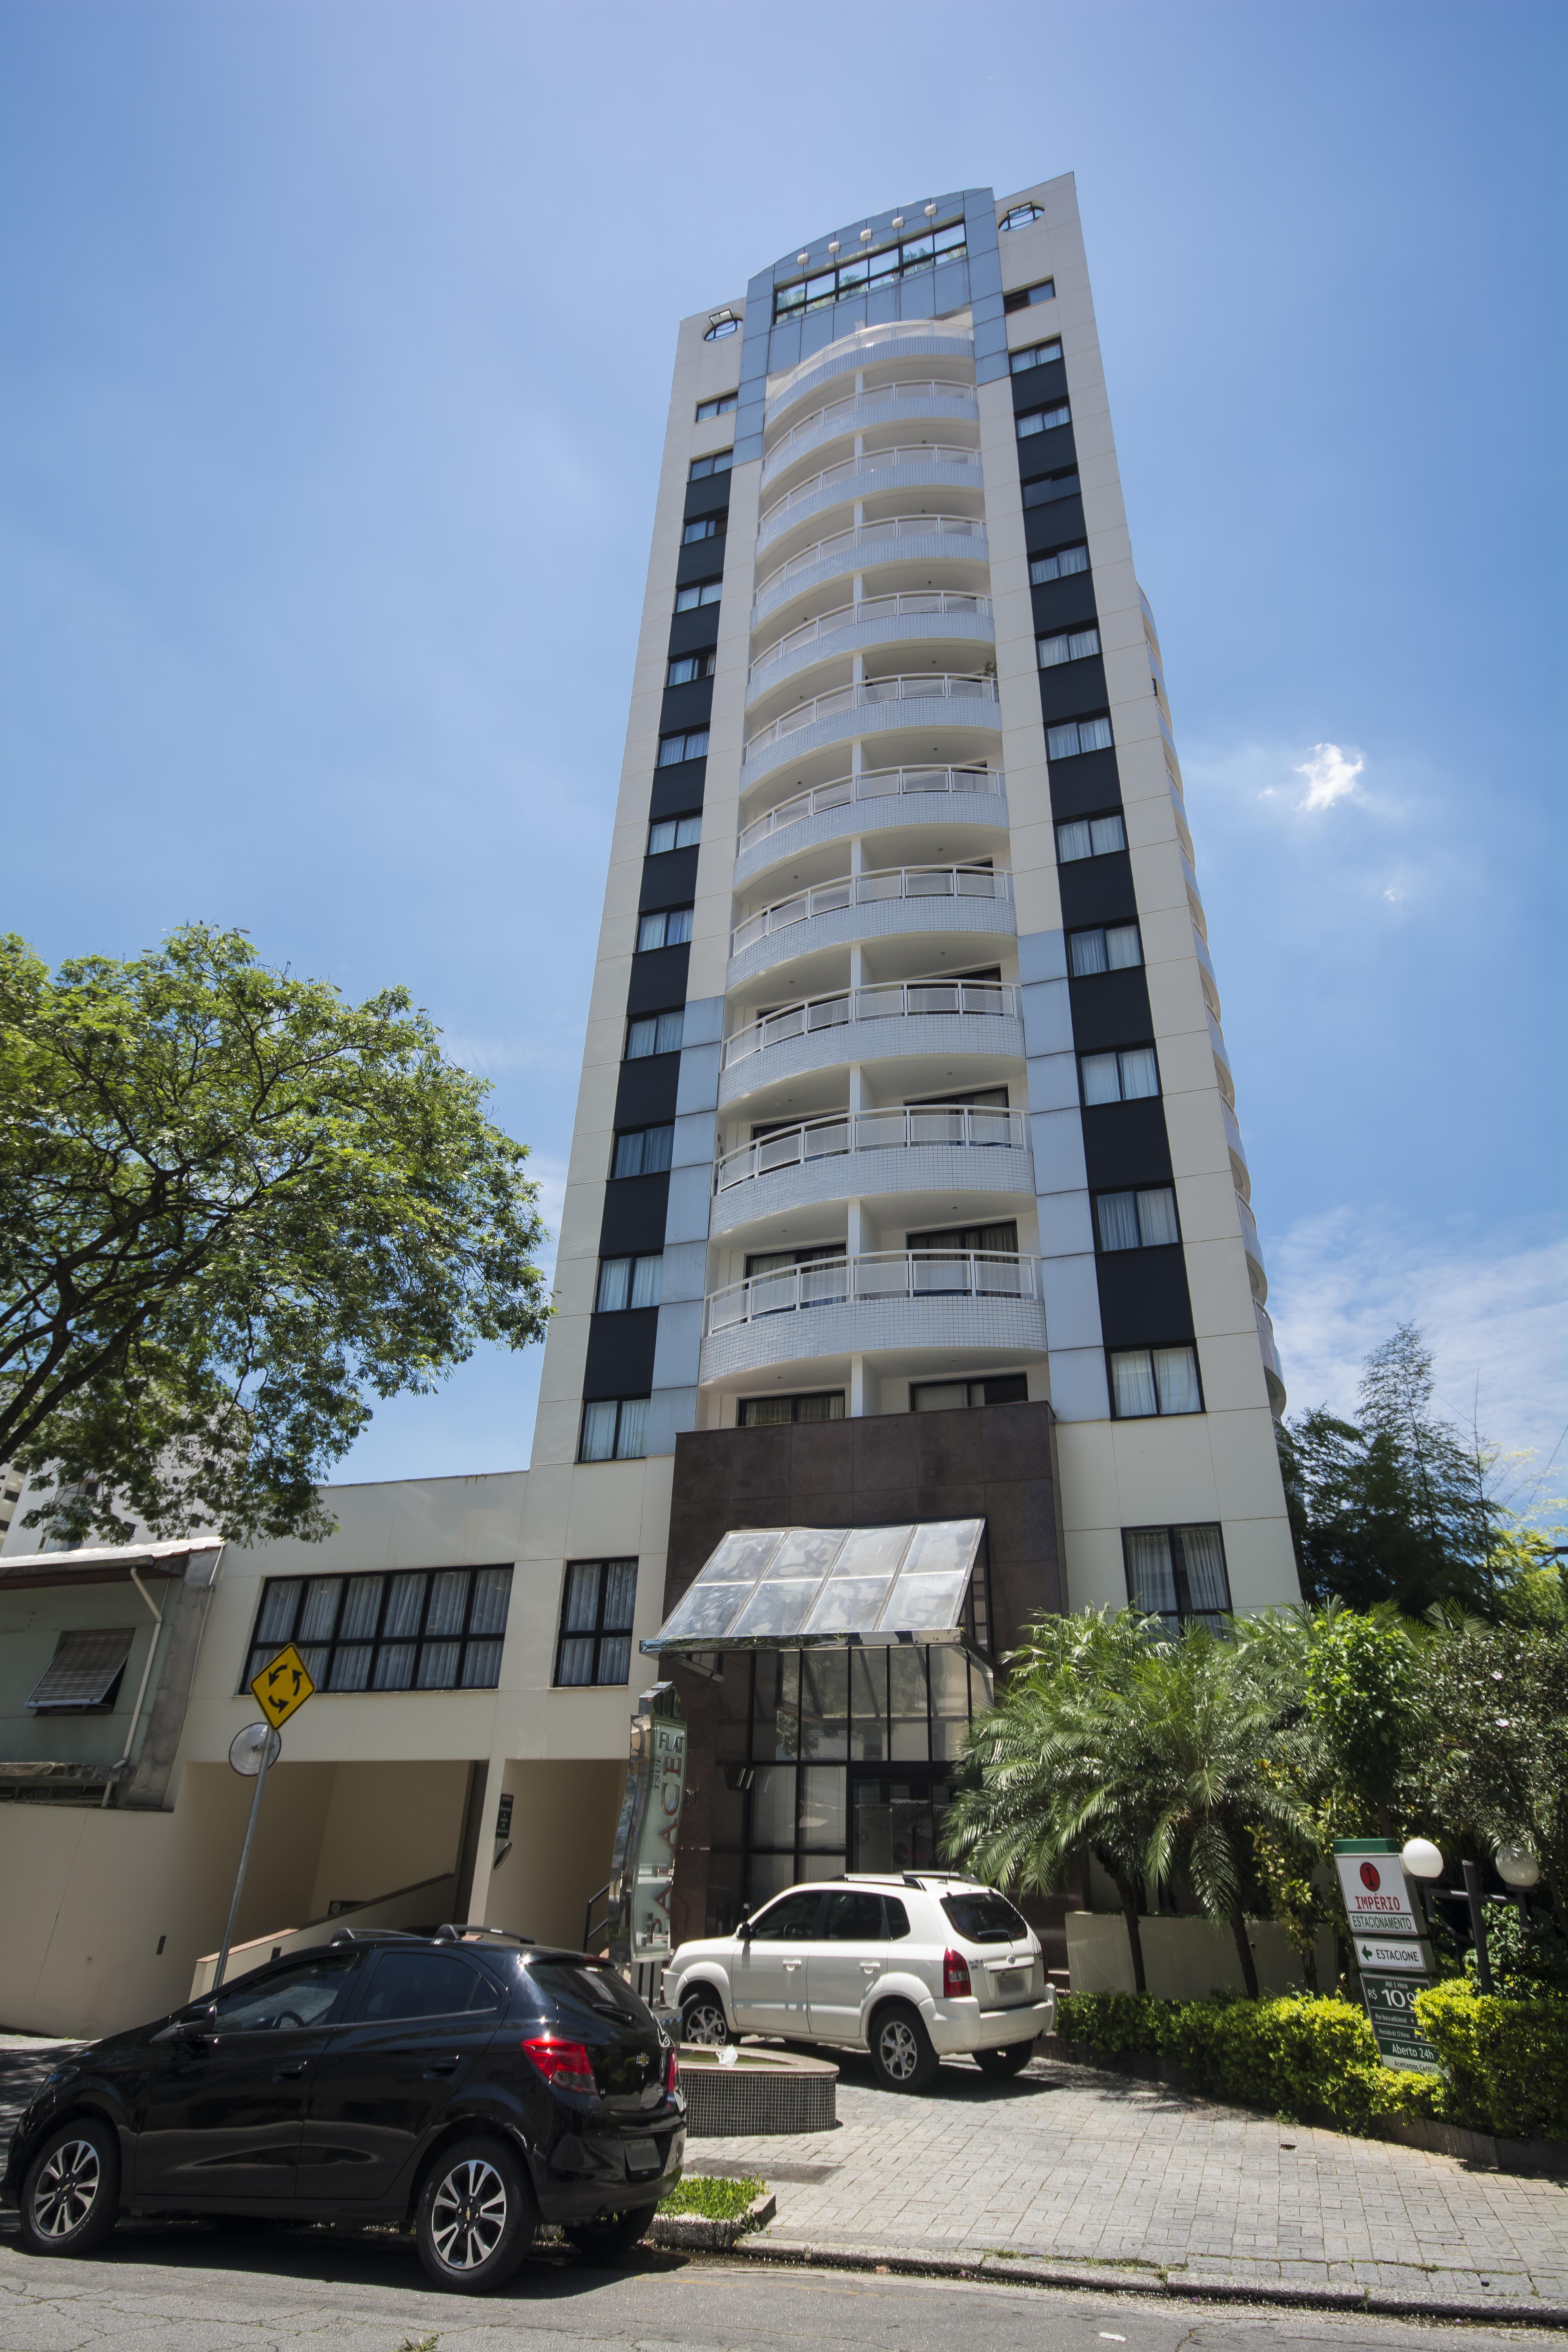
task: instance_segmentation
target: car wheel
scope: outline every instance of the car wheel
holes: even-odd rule
[[[900,2001],[880,2009],[873,2019],[869,2044],[873,2070],[881,2087],[895,2092],[922,2093],[932,2087],[939,2071],[939,2059],[917,2010]]]
[[[994,2078],[1013,2075],[1021,2072],[1033,2055],[1034,2042],[1030,2040],[1002,2047],[973,2052],[974,2062],[983,2074]]]
[[[421,2261],[428,2277],[450,2292],[484,2293],[503,2283],[526,2257],[537,2228],[537,2216],[531,2193],[517,2157],[499,2140],[482,2137],[455,2143],[438,2155],[426,2178],[418,2201],[416,2236]]]
[[[93,2251],[109,2236],[118,2218],[121,2167],[118,2135],[111,2126],[97,2116],[79,2116],[50,2133],[26,2169],[20,2200],[22,2244],[31,2252],[74,2256]]]
[[[646,2205],[636,2210],[563,2225],[564,2237],[586,2261],[606,2265],[622,2263],[645,2235],[650,2226],[654,2209]]]
[[[681,2039],[684,2043],[712,2047],[723,2046],[731,2041],[731,2034],[721,1998],[710,1987],[700,1986],[686,1996],[681,2004]]]

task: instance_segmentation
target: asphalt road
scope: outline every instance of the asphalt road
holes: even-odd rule
[[[589,2268],[565,2253],[539,2253],[500,2294],[473,2300],[431,2292],[405,2242],[353,2242],[320,2231],[193,2224],[125,2223],[99,2257],[78,2263],[30,2259],[16,2247],[15,2214],[0,2217],[0,2352],[510,2352],[525,2345],[547,2352],[826,2352],[826,2347],[877,2347],[877,2352],[1099,2352],[1123,2344],[1129,2352],[1322,2352],[1365,2345],[1394,2352],[1489,2352],[1563,2341],[1563,2335],[1516,2326],[1463,2326],[1154,2301],[1108,2294],[791,2270],[648,2252],[620,2273]]]

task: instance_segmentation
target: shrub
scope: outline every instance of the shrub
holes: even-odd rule
[[[766,2184],[761,2179],[750,2177],[735,2179],[697,2175],[685,2178],[659,2201],[658,2212],[668,2214],[694,2214],[709,2220],[732,2220],[744,2218],[753,2199],[765,2193]]]
[[[1418,2024],[1439,2053],[1450,2090],[1446,2111],[1458,2123],[1523,2139],[1541,2137],[1568,2141],[1568,2000],[1548,1997],[1523,2000],[1480,1995],[1464,1981],[1449,1981],[1419,1992],[1415,2002]]]

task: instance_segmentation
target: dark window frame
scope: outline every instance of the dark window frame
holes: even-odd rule
[[[693,459],[690,463],[689,480],[693,482],[731,471],[733,464],[733,448]]]
[[[677,849],[700,845],[702,811],[700,807],[649,822],[646,856],[651,856],[667,855]],[[656,844],[655,835],[668,827],[673,830],[674,837],[667,842]],[[686,839],[680,838],[682,827],[696,827]]]
[[[978,1376],[956,1375],[950,1379],[910,1381],[909,1385],[910,1411],[915,1412],[921,1410],[914,1400],[922,1391],[958,1385],[962,1382],[972,1391],[977,1387],[983,1391],[988,1386],[1020,1381],[1025,1383],[1023,1396],[990,1400],[983,1394],[977,1401],[971,1395],[965,1407],[935,1407],[927,1410],[984,1409],[994,1403],[998,1406],[1010,1402],[1027,1402],[1026,1372],[1005,1372]]]
[[[1020,442],[1043,433],[1065,428],[1072,424],[1070,402],[1064,399],[1049,406],[1042,406],[1017,414],[1016,417],[1016,436]]]
[[[1145,1523],[1121,1529],[1124,1571],[1130,1608],[1140,1606],[1135,1594],[1134,1574],[1129,1538],[1148,1533],[1163,1535],[1170,1543],[1173,1586],[1177,1603],[1174,1630],[1178,1631],[1190,1622],[1209,1622],[1215,1615],[1234,1612],[1222,1523],[1190,1522],[1178,1524]],[[1182,1537],[1186,1527],[1203,1528],[1217,1536],[1226,1592],[1226,1610],[1221,1613],[1195,1608],[1193,1604]],[[1170,1612],[1154,1612],[1165,1623],[1170,1623]]]
[[[656,765],[660,768],[681,763],[689,759],[707,758],[710,729],[706,725],[701,728],[681,730],[660,737]]]
[[[297,1644],[321,1696],[410,1696],[431,1690],[492,1689],[499,1686],[500,1658],[507,1631],[514,1563],[492,1562],[460,1568],[410,1569],[264,1579],[237,1690],[243,1696],[256,1674],[290,1641]],[[347,1587],[371,1576],[382,1584],[370,1634],[346,1638],[340,1632]],[[426,1630],[437,1578],[458,1574],[468,1580],[460,1623],[457,1633]],[[385,1629],[392,1590],[396,1580],[412,1575],[426,1579],[416,1628],[392,1633]],[[479,1576],[505,1574],[499,1627],[475,1632],[473,1623]],[[311,1591],[333,1580],[340,1586],[326,1635],[302,1636],[300,1622]],[[259,1632],[271,1592],[290,1583],[298,1587],[282,1632],[262,1638]],[[378,1685],[375,1679],[383,1651],[407,1648],[415,1652],[407,1684]],[[426,1650],[455,1646],[458,1653],[457,1678],[439,1682],[419,1681]],[[368,1652],[363,1682],[333,1685],[340,1651]],[[494,1674],[489,1680],[468,1679],[469,1652],[473,1648],[475,1668],[493,1663]],[[493,1661],[481,1654],[494,1645]]]
[[[652,1136],[668,1136],[671,1156],[673,1148],[674,1121],[655,1121],[644,1126],[614,1130],[608,1181],[626,1181],[647,1174],[662,1174],[668,1172],[673,1158],[664,1158],[661,1165],[651,1167],[647,1166],[647,1145],[640,1139]],[[639,1139],[638,1166],[622,1171],[618,1168],[623,1144],[634,1138]]]
[[[1095,1247],[1097,1254],[1110,1256],[1127,1256],[1137,1251],[1180,1246],[1184,1239],[1180,1215],[1173,1182],[1168,1179],[1143,1185],[1118,1185],[1099,1188],[1091,1192],[1091,1213],[1094,1223]],[[1102,1200],[1122,1197],[1131,1193],[1134,1200],[1134,1219],[1138,1225],[1140,1237],[1137,1243],[1120,1248],[1111,1248],[1103,1242],[1100,1220],[1100,1204]],[[1142,1217],[1136,1201],[1140,1193],[1163,1192],[1171,1195],[1173,1215],[1176,1227],[1175,1239],[1152,1242],[1142,1239]]]
[[[735,411],[738,405],[738,393],[730,393],[696,404],[695,423],[704,423],[721,415]]]
[[[670,656],[667,659],[666,688],[706,681],[716,674],[716,646],[698,649],[679,656]],[[691,665],[689,674],[677,676],[677,672],[687,670],[687,665]]]
[[[1076,927],[1067,933],[1069,980],[1086,981],[1097,978],[1107,978],[1118,971],[1146,969],[1140,923],[1136,918],[1116,922]],[[1110,965],[1107,948],[1107,962],[1103,971],[1079,972],[1074,969],[1073,959],[1074,943],[1080,939],[1098,936],[1104,940],[1110,932],[1130,930],[1136,932],[1138,940],[1138,955],[1133,962]]]
[[[558,1633],[552,1687],[566,1689],[587,1689],[625,1686],[629,1684],[631,1668],[631,1640],[635,1622],[638,1559],[636,1556],[568,1560],[564,1562],[558,1614]],[[597,1571],[593,1630],[569,1631],[566,1624],[569,1602],[577,1573],[584,1569]],[[631,1598],[624,1624],[606,1625],[605,1612],[611,1587],[611,1570],[631,1570]],[[562,1673],[567,1642],[591,1642],[593,1673],[585,1679],[564,1682]],[[625,1659],[610,1661],[622,1664],[620,1673],[602,1673],[606,1646],[625,1643]]]
[[[1172,1418],[1191,1418],[1207,1412],[1201,1364],[1194,1339],[1188,1336],[1161,1341],[1156,1339],[1139,1346],[1107,1348],[1105,1353],[1110,1415],[1114,1419],[1141,1420]],[[1159,1403],[1157,1381],[1154,1378],[1151,1360],[1150,1375],[1155,1396],[1154,1412],[1141,1414],[1122,1414],[1117,1409],[1115,1381],[1111,1368],[1111,1358],[1142,1354],[1152,1358],[1155,1350],[1184,1349],[1191,1354],[1199,1402],[1195,1407],[1168,1413]]]
[[[1089,863],[1104,856],[1128,854],[1124,808],[1119,803],[1079,817],[1057,820],[1054,824],[1058,865]],[[1105,824],[1112,821],[1121,824],[1123,837],[1120,843],[1108,848],[1095,848],[1092,844],[1088,853],[1068,856],[1063,854],[1061,835],[1072,826]]]
[[[1048,764],[1072,757],[1089,756],[1096,751],[1116,749],[1113,727],[1110,711],[1106,710],[1076,714],[1072,718],[1050,721],[1046,730]],[[1079,740],[1070,749],[1051,750],[1051,738],[1063,735],[1068,728],[1078,730],[1089,725],[1106,728],[1109,739],[1105,743],[1084,744]]]
[[[684,1005],[661,1009],[650,1013],[628,1016],[623,1060],[626,1062],[656,1057],[659,1055],[681,1051],[683,1044]],[[652,1029],[653,1039],[645,1051],[634,1050],[633,1041],[635,1033],[640,1029]],[[662,1043],[658,1039],[661,1024],[675,1023],[675,1033]]]
[[[1092,575],[1092,566],[1086,540],[1080,536],[1052,549],[1036,551],[1029,557],[1031,586],[1047,585],[1054,579]],[[1037,575],[1036,567],[1048,562],[1058,562],[1063,555],[1082,552],[1085,562],[1063,573],[1059,569],[1055,573]]]
[[[1063,360],[1061,339],[1057,336],[1035,344],[1009,352],[1009,373],[1015,376],[1029,372],[1034,366],[1058,363]]]
[[[594,1313],[611,1314],[646,1310],[648,1306],[657,1307],[660,1299],[637,1301],[630,1296],[636,1283],[637,1266],[657,1262],[662,1270],[663,1249],[656,1251],[616,1254],[600,1257],[595,1283]],[[623,1265],[628,1266],[626,1300],[620,1307],[605,1305],[603,1295],[606,1269]],[[659,1282],[661,1289],[662,1275],[660,1271]]]
[[[737,1398],[737,1427],[773,1427],[803,1425],[798,1408],[803,1404],[823,1400],[838,1402],[840,1412],[809,1416],[805,1425],[824,1425],[845,1418],[846,1392],[842,1389],[797,1392],[778,1396],[764,1394]],[[746,1407],[760,1404],[781,1406],[786,1404],[794,1408],[787,1420],[751,1421],[745,1418]]]
[[[1101,657],[1103,649],[1096,619],[1076,628],[1037,634],[1037,667],[1042,671],[1064,667],[1078,661]],[[1046,661],[1045,647],[1060,643],[1068,648],[1058,660]],[[1094,643],[1083,646],[1081,650],[1073,650],[1075,641],[1091,637]]]
[[[1013,232],[1044,217],[1044,208],[1029,200],[1011,208],[998,223],[999,233]]]
[[[645,908],[638,912],[637,943],[634,952],[640,954],[658,952],[667,946],[689,944],[691,933],[689,920],[683,937],[671,940],[668,935],[671,919],[683,916],[689,919],[694,915],[694,902],[682,902],[665,908]],[[644,940],[644,928],[654,919],[663,921],[663,934],[658,940]]]
[[[705,608],[722,601],[722,574],[705,581],[683,583],[678,586],[673,610],[675,614]]]
[[[1098,1048],[1089,1053],[1079,1052],[1078,1056],[1081,1107],[1087,1109],[1108,1109],[1130,1102],[1163,1099],[1163,1076],[1160,1070],[1157,1041],[1152,1037],[1146,1040],[1132,1041],[1119,1046]],[[1119,1093],[1115,1103],[1089,1103],[1084,1080],[1083,1064],[1089,1059],[1102,1059],[1110,1055],[1117,1055]],[[1160,1082],[1153,1095],[1129,1095],[1120,1091],[1122,1085],[1121,1055],[1135,1052],[1151,1052],[1154,1055],[1156,1077]]]
[[[692,545],[724,537],[727,530],[727,515],[725,510],[721,509],[707,515],[690,519],[684,522],[680,545]]]
[[[854,252],[837,260],[830,257],[825,265],[774,287],[773,323],[780,323],[889,286],[968,256],[966,222],[962,213],[941,222],[924,221],[917,230],[909,228],[879,244],[870,240]],[[949,239],[940,252],[934,241],[941,236]],[[922,255],[917,248],[927,244],[931,249]]]
[[[1015,289],[1004,295],[1004,314],[1010,315],[1030,307],[1036,307],[1056,299],[1054,277],[1049,277],[1028,286]]]
[[[584,1399],[575,1460],[582,1465],[599,1466],[617,1462],[646,1459],[646,1410],[650,1401],[647,1393],[614,1399]],[[584,1450],[589,1413],[597,1408],[613,1403],[616,1414],[613,1447],[609,1453],[588,1454]],[[644,1409],[643,1444],[637,1452],[622,1451],[626,1407],[641,1405]]]

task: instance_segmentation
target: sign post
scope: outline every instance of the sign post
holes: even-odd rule
[[[657,1993],[657,1979],[672,1949],[670,1908],[675,1859],[684,1794],[688,1731],[674,1685],[662,1682],[640,1696],[638,1714],[633,1718],[627,1772],[612,1864],[610,1957],[613,1963],[629,1972],[636,1990]]]
[[[244,1728],[230,1745],[229,1759],[232,1768],[243,1777],[255,1777],[256,1782],[226,1926],[211,1989],[216,1992],[224,1982],[268,1770],[281,1752],[280,1727],[313,1695],[315,1686],[296,1647],[290,1643],[253,1678],[249,1687],[268,1720]]]
[[[1424,1923],[1417,1912],[1398,1849],[1386,1840],[1335,1840],[1335,1861],[1368,2017],[1383,2063],[1391,2067],[1433,2074],[1441,2072],[1436,2052],[1418,2031],[1415,2008],[1415,1993],[1436,1980]]]

